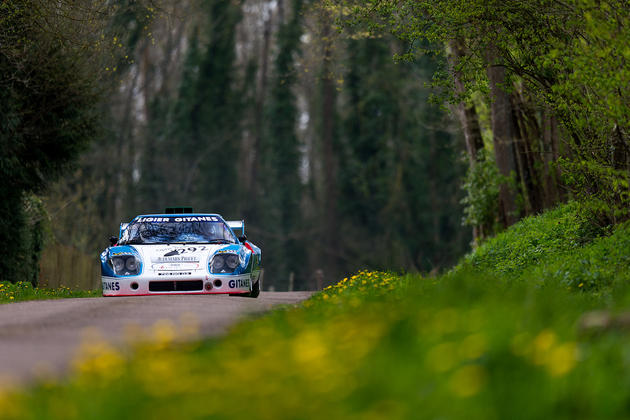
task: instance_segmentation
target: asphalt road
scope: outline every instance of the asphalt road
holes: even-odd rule
[[[177,333],[179,329],[190,330],[191,325],[199,333],[195,336],[208,337],[223,333],[233,324],[245,316],[266,311],[278,304],[293,304],[308,298],[312,292],[262,292],[258,299],[223,296],[183,295],[163,296],[88,298],[22,302],[0,305],[0,387],[23,384],[42,376],[60,377],[67,372],[71,361],[77,354],[82,343],[101,337],[107,342],[119,347],[127,346],[134,338],[151,337],[160,325],[167,325]]]

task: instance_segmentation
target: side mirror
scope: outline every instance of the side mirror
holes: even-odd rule
[[[111,246],[115,246],[118,242],[118,237],[114,236],[111,236],[109,239],[109,241],[111,245]]]
[[[238,237],[239,242],[243,243],[248,240],[247,239],[247,238],[244,234],[243,236]]]

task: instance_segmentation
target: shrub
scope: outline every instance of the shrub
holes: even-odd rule
[[[465,268],[471,268],[478,271],[490,271],[499,275],[517,276],[528,267],[542,262],[547,259],[580,247],[606,233],[606,229],[595,224],[581,205],[575,201],[548,211],[540,215],[526,218],[506,231],[489,240],[465,258],[455,271]]]

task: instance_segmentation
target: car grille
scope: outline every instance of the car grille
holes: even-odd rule
[[[183,291],[199,291],[203,289],[203,280],[193,280],[191,281],[153,281],[149,282],[149,291],[154,292]]]

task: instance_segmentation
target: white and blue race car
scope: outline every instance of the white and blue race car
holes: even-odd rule
[[[220,215],[192,213],[192,209],[186,208],[167,209],[164,214],[137,215],[130,223],[121,223],[119,236],[110,238],[111,245],[100,255],[103,296],[127,296],[173,294],[226,294],[253,297],[259,296],[261,285],[261,250],[245,238],[244,221],[225,221]]]

